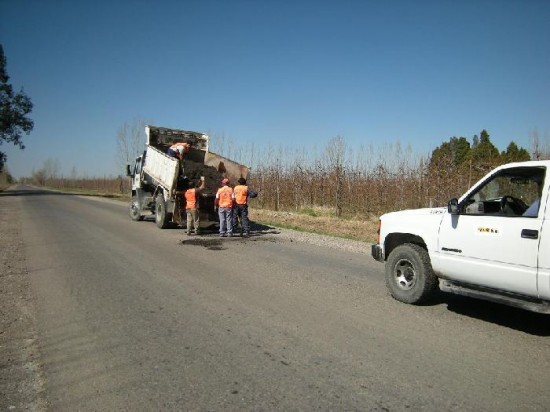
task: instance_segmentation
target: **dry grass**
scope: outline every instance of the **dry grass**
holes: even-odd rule
[[[269,225],[294,229],[296,230],[327,235],[362,241],[372,243],[376,241],[377,222],[378,218],[358,219],[339,219],[324,215],[315,215],[298,213],[282,212],[278,212],[262,209],[251,208],[249,214],[252,221]]]

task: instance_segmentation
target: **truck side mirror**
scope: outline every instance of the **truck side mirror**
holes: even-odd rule
[[[127,176],[132,176],[131,169],[131,165],[127,164],[126,166],[126,170]]]
[[[452,215],[456,215],[460,214],[459,207],[458,199],[456,198],[452,198],[448,203],[448,213],[450,213]]]

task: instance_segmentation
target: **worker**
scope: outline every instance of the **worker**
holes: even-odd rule
[[[200,230],[199,226],[200,222],[198,207],[198,196],[205,186],[205,180],[204,176],[200,177],[201,185],[197,188],[194,181],[189,182],[188,188],[185,192],[186,208],[187,221],[186,232],[187,235],[191,235],[192,229],[193,227],[195,236],[200,234]]]
[[[171,145],[167,151],[167,154],[172,157],[178,158],[178,159],[182,160],[184,154],[189,152],[191,147],[191,146],[190,142],[178,142]]]
[[[522,216],[527,217],[537,217],[539,211],[542,194],[544,177],[539,176],[535,176],[531,179],[537,184],[537,196],[528,208],[523,212]]]
[[[238,185],[234,187],[234,204],[235,202],[233,213],[233,227],[235,231],[236,229],[240,218],[240,228],[241,236],[249,237],[250,233],[250,227],[248,215],[248,198],[255,198],[258,193],[248,188],[246,184],[246,179],[241,177],[238,181]]]
[[[230,236],[231,237],[233,233],[232,209],[233,205],[233,189],[229,185],[230,181],[226,177],[222,181],[222,187],[217,190],[215,201],[215,205],[218,209],[219,221],[220,226],[219,231],[220,237]]]

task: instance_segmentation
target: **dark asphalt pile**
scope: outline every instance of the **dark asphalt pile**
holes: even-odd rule
[[[222,174],[215,168],[211,166],[207,166],[201,163],[186,158],[183,165],[185,177],[190,181],[195,181],[198,187],[200,184],[200,177],[205,176],[205,192],[215,193],[220,186],[221,188],[221,181],[223,178]],[[185,180],[181,183],[186,186]]]

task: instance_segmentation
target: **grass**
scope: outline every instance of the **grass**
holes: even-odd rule
[[[321,216],[317,215],[313,216],[310,213],[278,212],[262,209],[257,209],[252,207],[249,213],[250,219],[257,222],[269,225],[307,232],[355,240],[371,243],[375,242],[377,236],[376,232],[377,228],[378,217],[375,218],[371,217],[363,219],[340,219],[330,216]]]

